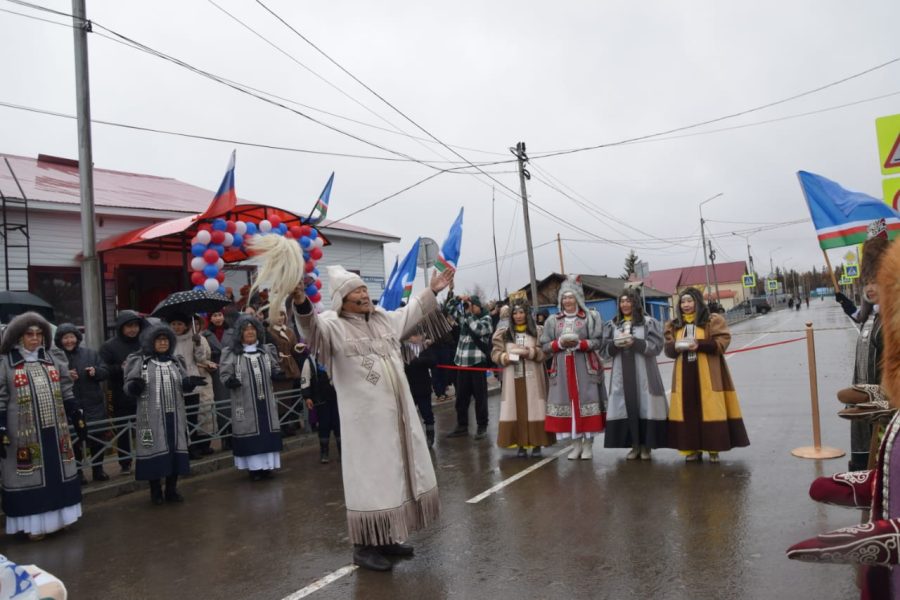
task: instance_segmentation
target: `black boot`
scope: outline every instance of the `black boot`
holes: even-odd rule
[[[320,440],[320,463],[325,464],[329,463],[329,442]]]
[[[407,543],[399,542],[385,545],[377,546],[377,550],[384,556],[410,557],[414,555],[414,547]]]
[[[374,546],[355,545],[353,555],[353,563],[362,568],[375,571],[390,571],[392,568],[392,563],[386,558],[378,552],[378,547]]]
[[[109,476],[105,472],[101,466],[93,466],[92,469],[92,477],[93,481],[105,481],[109,480]]]
[[[172,503],[180,503],[184,501],[184,497],[177,492],[177,485],[178,475],[166,477],[165,501]]]
[[[425,431],[427,444],[430,448],[434,445],[435,437],[435,429],[433,424],[425,426]]]
[[[164,501],[161,483],[159,479],[149,481],[151,501],[154,505],[162,505]]]

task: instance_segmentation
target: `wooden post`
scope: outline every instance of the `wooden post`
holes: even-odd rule
[[[557,237],[558,249],[560,264],[560,272],[563,276],[567,275],[564,267],[563,254],[560,235],[561,234],[557,233]]]
[[[809,369],[813,433],[814,446],[800,447],[790,451],[793,455],[802,458],[827,459],[840,457],[845,455],[845,451],[835,448],[823,447],[821,443],[821,437],[816,364],[814,334],[812,323],[806,322],[806,333]]]
[[[834,271],[831,265],[830,260],[825,249],[822,249],[823,254],[825,259],[827,268],[835,290],[835,293],[841,291],[834,273]]]

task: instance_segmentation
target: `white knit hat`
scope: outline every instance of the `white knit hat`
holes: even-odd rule
[[[355,289],[366,286],[360,276],[345,269],[341,266],[327,266],[329,278],[329,285],[332,295],[331,309],[336,312],[340,313],[344,298]]]

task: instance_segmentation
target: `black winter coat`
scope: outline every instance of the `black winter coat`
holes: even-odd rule
[[[109,372],[108,386],[111,392],[115,416],[132,415],[136,413],[136,399],[126,394],[124,388],[123,366],[128,355],[141,351],[140,335],[133,338],[127,338],[122,333],[122,327],[129,322],[137,320],[141,323],[142,330],[146,327],[146,323],[135,311],[122,311],[116,321],[116,334],[102,345],[99,352],[100,357],[107,367]]]
[[[429,369],[434,367],[437,363],[437,356],[434,347],[431,346],[424,350],[415,358],[405,365],[405,371],[411,392],[414,397],[418,397],[426,395],[430,397],[432,392],[431,377]]]
[[[108,418],[105,395],[100,383],[108,379],[109,371],[97,352],[92,349],[78,346],[71,353],[64,350],[57,350],[59,357],[68,363],[69,368],[77,371],[77,378],[73,383],[73,392],[79,406],[84,412],[84,417],[87,422],[104,420]],[[94,367],[95,373],[93,377],[88,376],[87,367]]]

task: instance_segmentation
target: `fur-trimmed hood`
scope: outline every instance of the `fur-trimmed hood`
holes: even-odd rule
[[[78,330],[77,326],[71,323],[64,323],[59,325],[54,336],[54,344],[58,349],[63,349],[61,342],[63,336],[69,333],[75,334],[77,341],[76,348],[83,342],[83,334]]]
[[[262,322],[254,316],[246,314],[241,314],[235,321],[233,328],[233,333],[230,339],[232,352],[238,354],[243,353],[243,344],[241,340],[242,336],[241,332],[248,324],[253,326],[256,330],[257,334],[257,344],[264,344],[265,336],[265,331]]]
[[[49,351],[52,337],[50,324],[44,317],[35,312],[27,312],[17,316],[12,319],[3,334],[2,342],[0,342],[0,354],[5,354],[9,352],[19,345],[20,340],[28,328],[35,326],[40,327],[43,333],[43,347]]]
[[[563,296],[570,293],[574,295],[580,311],[588,313],[585,301],[584,293],[580,277],[575,275],[568,275],[565,281],[561,283],[558,294],[558,307],[560,312],[563,312],[562,303]]]
[[[177,340],[174,333],[168,324],[164,323],[160,323],[143,328],[141,332],[140,339],[141,352],[148,357],[156,354],[154,347],[154,341],[160,335],[165,335],[169,341],[169,354],[174,354]]]

